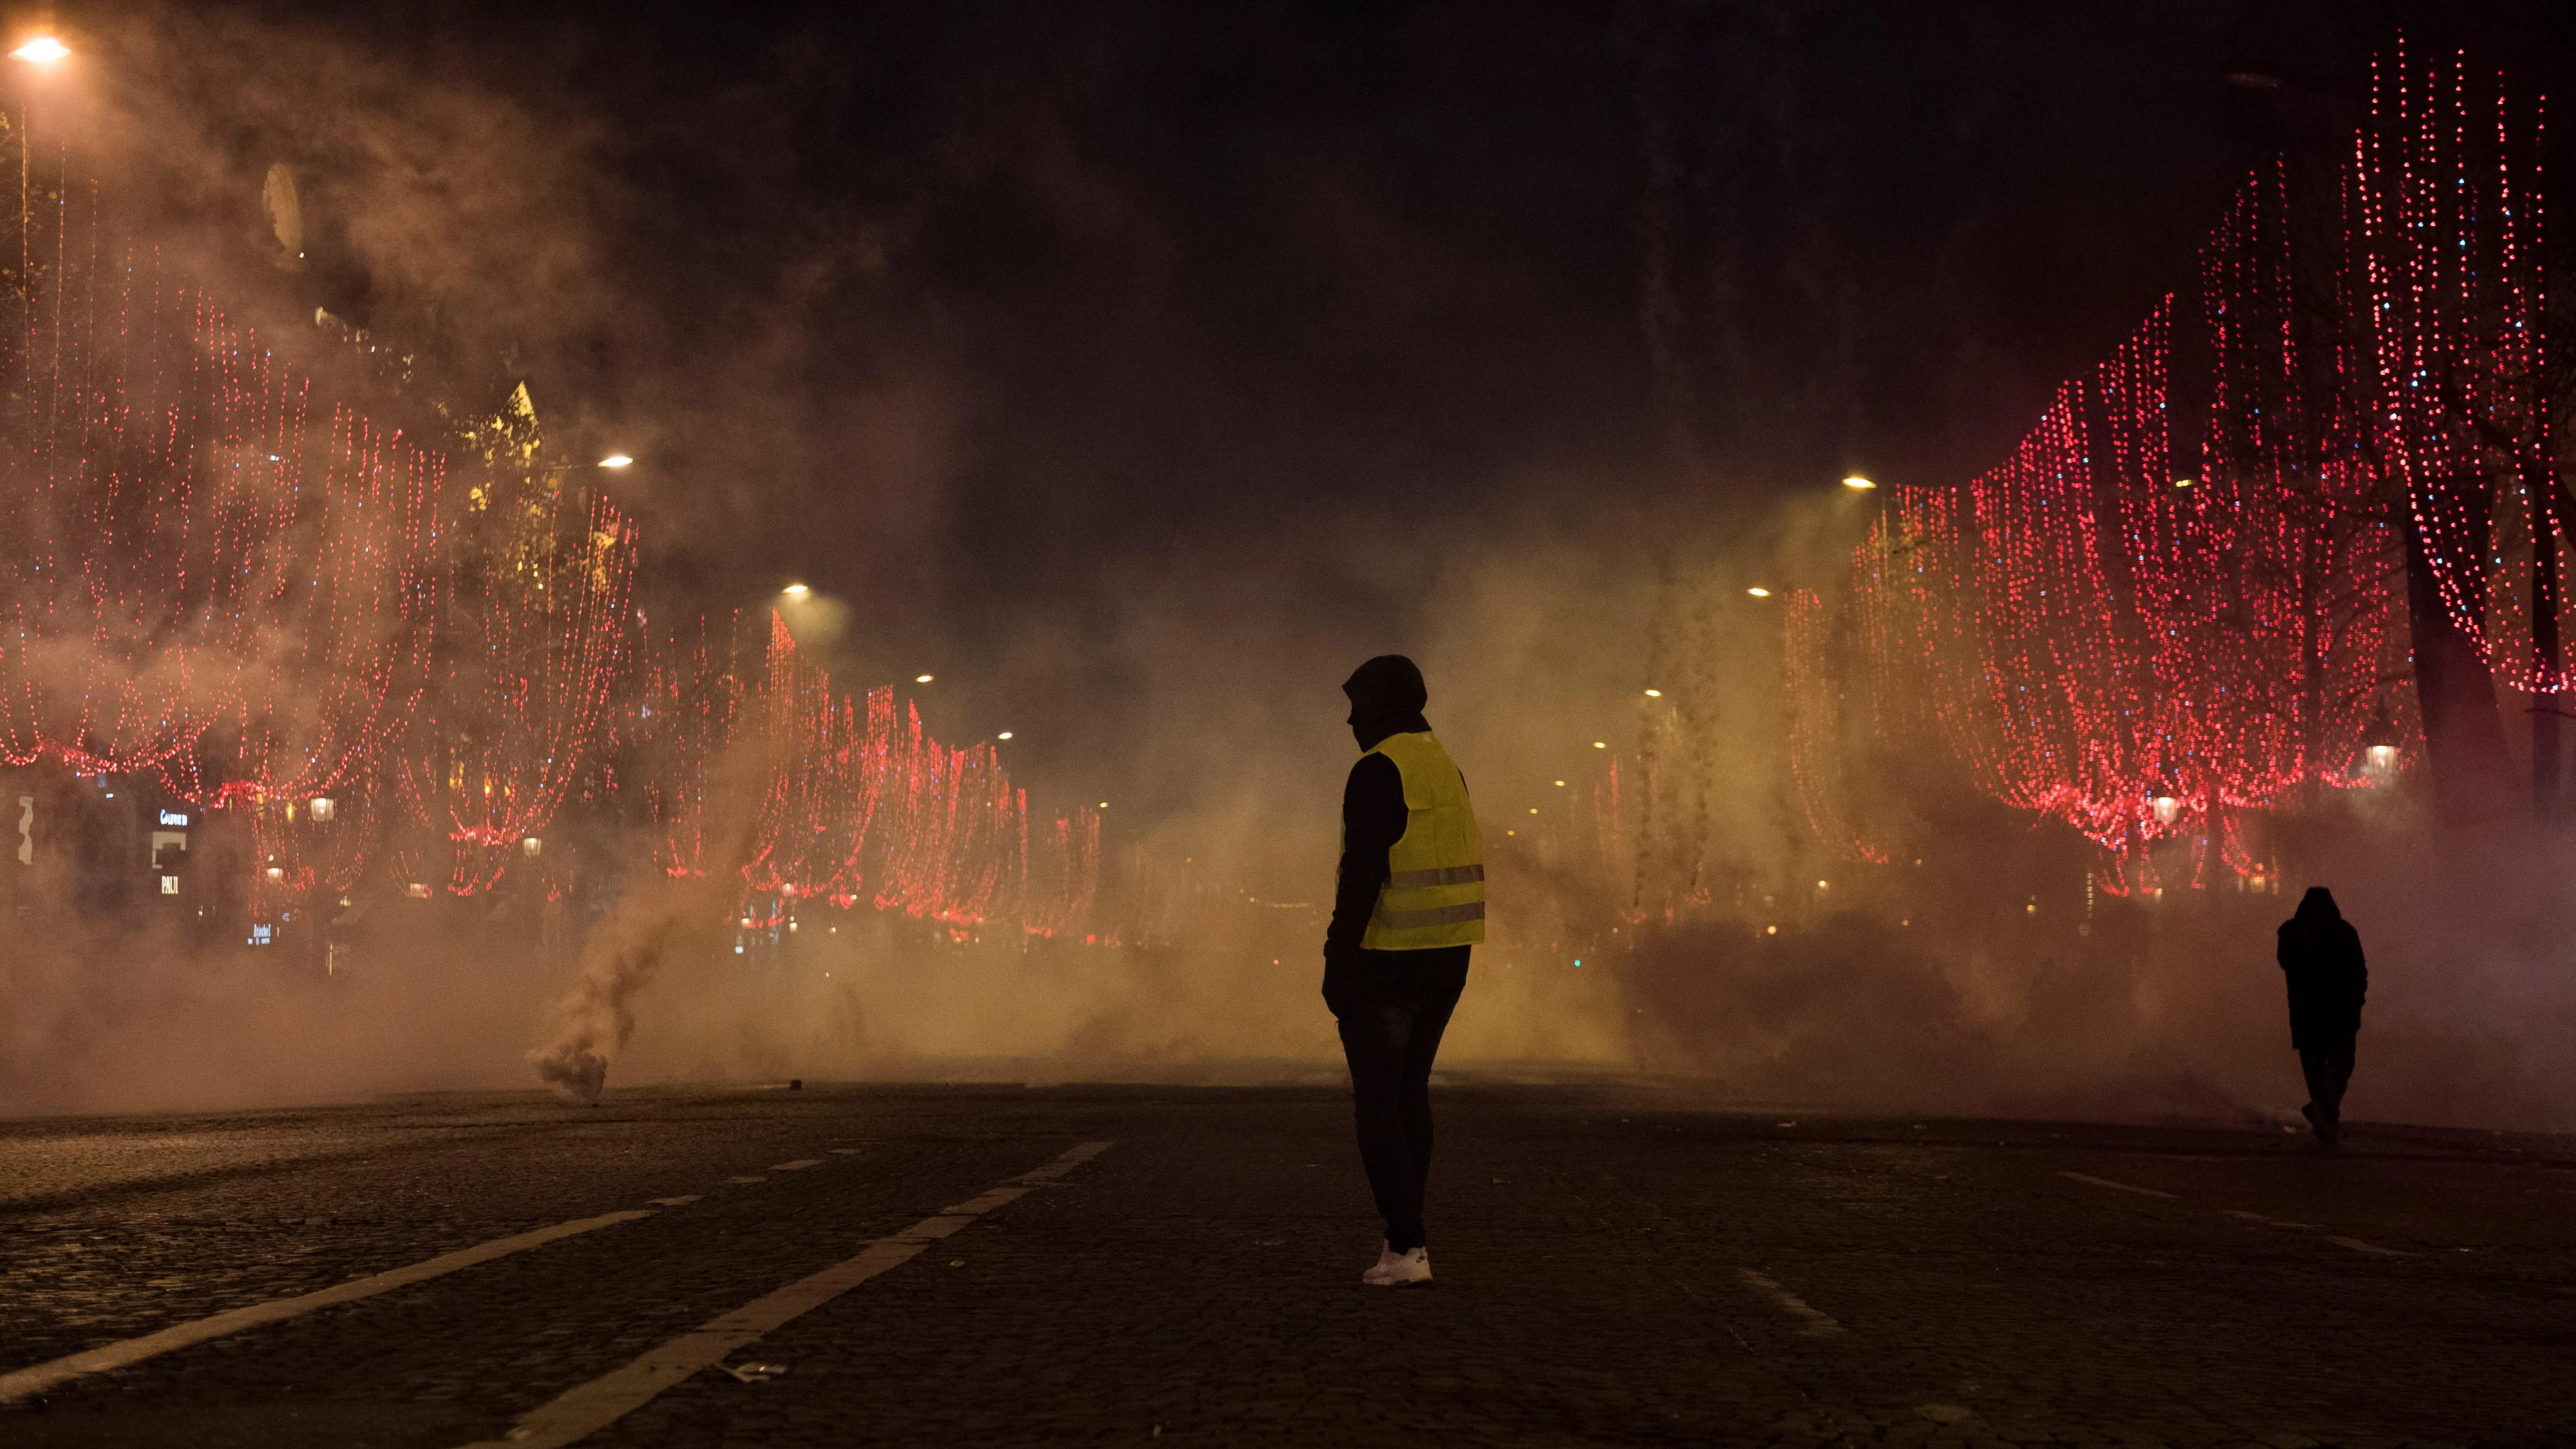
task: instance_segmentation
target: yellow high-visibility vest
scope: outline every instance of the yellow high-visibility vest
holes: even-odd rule
[[[1364,948],[1411,951],[1484,942],[1485,888],[1480,837],[1462,775],[1433,734],[1419,731],[1389,736],[1366,753],[1387,756],[1399,769],[1408,816],[1407,830],[1389,852],[1390,875],[1361,940]]]

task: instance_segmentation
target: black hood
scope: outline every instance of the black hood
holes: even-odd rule
[[[2329,890],[2321,885],[2306,891],[2295,913],[2297,919],[2306,922],[2336,921],[2341,919],[2339,909]]]
[[[1420,671],[1410,659],[1401,655],[1384,655],[1365,661],[1341,687],[1352,703],[1349,722],[1362,749],[1369,749],[1391,734],[1428,731],[1429,726],[1422,713],[1428,694]]]

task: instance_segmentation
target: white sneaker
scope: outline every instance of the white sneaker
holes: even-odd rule
[[[1399,1254],[1382,1244],[1381,1254],[1376,1264],[1363,1274],[1363,1283],[1372,1286],[1401,1286],[1431,1282],[1432,1276],[1426,1249],[1421,1247]]]

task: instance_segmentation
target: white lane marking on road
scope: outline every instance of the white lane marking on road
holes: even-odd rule
[[[852,1258],[764,1295],[650,1351],[609,1374],[577,1386],[521,1418],[504,1439],[479,1443],[467,1449],[561,1449],[613,1423],[665,1391],[806,1312],[907,1261],[983,1215],[1070,1171],[1106,1151],[1111,1142],[1083,1142],[1045,1165],[1001,1183],[965,1203],[951,1206],[896,1234],[871,1243]]]
[[[2261,1214],[2243,1210],[2228,1209],[2222,1211],[2225,1215],[2278,1228],[2303,1231],[2314,1230],[2314,1225],[2270,1218]]]
[[[2101,1187],[2149,1197],[2172,1199],[2175,1194],[2069,1170],[2061,1170],[2058,1175]]]
[[[2354,1238],[2342,1236],[2329,1236],[2326,1241],[2357,1252],[2371,1255],[2395,1257],[2415,1256],[2410,1253],[2377,1246]]]
[[[1799,1331],[1800,1336],[1831,1336],[1845,1331],[1837,1321],[1813,1307],[1768,1276],[1750,1268],[1739,1268],[1739,1274],[1746,1282],[1770,1295],[1787,1311],[1805,1324]]]
[[[820,1159],[798,1159],[772,1166],[768,1171],[777,1172],[798,1171],[820,1164]]]
[[[648,1200],[650,1205],[664,1207],[675,1207],[687,1205],[701,1200],[701,1195],[692,1194],[659,1198]]]
[[[0,1375],[0,1404],[40,1392],[72,1379],[119,1368],[180,1348],[426,1281],[529,1249],[613,1225],[651,1216],[644,1210],[626,1210],[561,1223],[485,1243],[306,1294],[243,1307]]]

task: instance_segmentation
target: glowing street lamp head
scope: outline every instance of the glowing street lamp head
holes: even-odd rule
[[[1749,596],[1756,598],[1769,598],[1772,591],[1765,587],[1757,586],[1751,586],[1746,591]]]
[[[631,465],[634,461],[631,456],[620,453],[613,453],[599,461],[597,466],[607,469],[622,469]]]
[[[923,673],[916,676],[915,682],[921,684],[925,684],[933,682],[935,675],[928,673]]]
[[[1868,490],[1873,489],[1877,486],[1873,480],[1861,475],[1849,475],[1842,480],[1843,485],[1854,490]]]
[[[1606,749],[1606,741],[1594,741],[1591,746],[1596,749]]]
[[[1658,698],[1662,697],[1662,690],[1654,688],[1648,688],[1643,691],[1646,697],[1653,698]]]
[[[51,35],[39,35],[29,40],[10,53],[13,58],[36,65],[49,66],[58,64],[69,57],[71,51],[61,40]]]
[[[1014,738],[1014,732],[1006,730],[998,733],[996,737],[998,740],[1007,741]]]
[[[809,586],[800,582],[787,585],[782,591],[784,595],[792,599],[804,599],[810,592]]]

